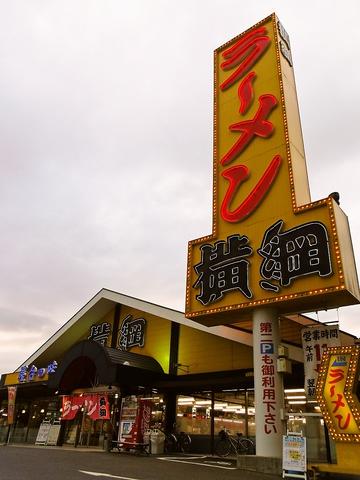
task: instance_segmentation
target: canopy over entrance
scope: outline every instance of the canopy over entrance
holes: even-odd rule
[[[75,389],[79,388],[96,387],[101,385],[108,386],[126,386],[139,384],[144,385],[148,384],[165,377],[164,371],[158,362],[154,358],[117,349],[103,346],[95,341],[85,340],[76,344],[66,353],[57,370],[49,379],[48,383],[48,387],[52,389],[58,390],[60,394],[69,393]]]

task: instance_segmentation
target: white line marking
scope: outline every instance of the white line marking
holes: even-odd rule
[[[85,474],[93,476],[101,477],[105,477],[118,479],[125,480],[140,480],[135,478],[119,476],[106,473],[98,472],[87,471],[79,470],[79,472]]]
[[[229,470],[236,470],[236,467],[228,467],[217,465],[205,463],[203,463],[188,461],[186,459],[182,460],[172,457],[157,457],[158,460],[161,460],[173,462],[191,464],[206,467],[217,468]],[[198,459],[205,458],[207,457],[190,457],[193,459]]]
[[[205,455],[201,456],[197,455],[199,456],[195,456],[191,457],[191,456],[182,457],[183,460],[180,459],[182,461],[191,460],[195,460],[204,459],[208,457]],[[168,460],[179,460],[179,458],[178,456],[174,457],[157,457],[157,459]]]

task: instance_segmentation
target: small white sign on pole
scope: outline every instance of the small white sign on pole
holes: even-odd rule
[[[306,447],[306,438],[299,435],[284,435],[283,438],[283,478],[301,478],[306,479],[307,466]]]

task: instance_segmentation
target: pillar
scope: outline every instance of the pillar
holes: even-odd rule
[[[253,314],[253,348],[254,370],[255,408],[256,434],[256,453],[258,456],[282,458],[282,443],[283,427],[282,416],[284,404],[284,394],[282,376],[277,373],[277,353],[280,340],[278,315],[276,310],[271,308],[257,308]]]
[[[176,394],[172,392],[167,392],[169,393],[164,394],[165,409],[165,415],[164,430],[167,432],[172,432],[174,431],[174,427],[176,423]]]

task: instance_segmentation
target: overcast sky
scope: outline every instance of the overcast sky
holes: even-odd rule
[[[213,50],[275,11],[290,35],[310,181],[312,200],[323,198],[333,191],[341,193],[341,206],[349,218],[358,266],[360,251],[359,181],[360,175],[360,70],[359,57],[360,37],[358,1],[303,1],[183,0],[179,2],[160,0],[0,0],[0,147],[1,151],[0,324],[0,373],[13,370],[103,287],[183,311],[184,307],[187,241],[211,233]],[[321,322],[339,318],[341,328],[360,337],[360,309],[357,305],[318,315]]]

